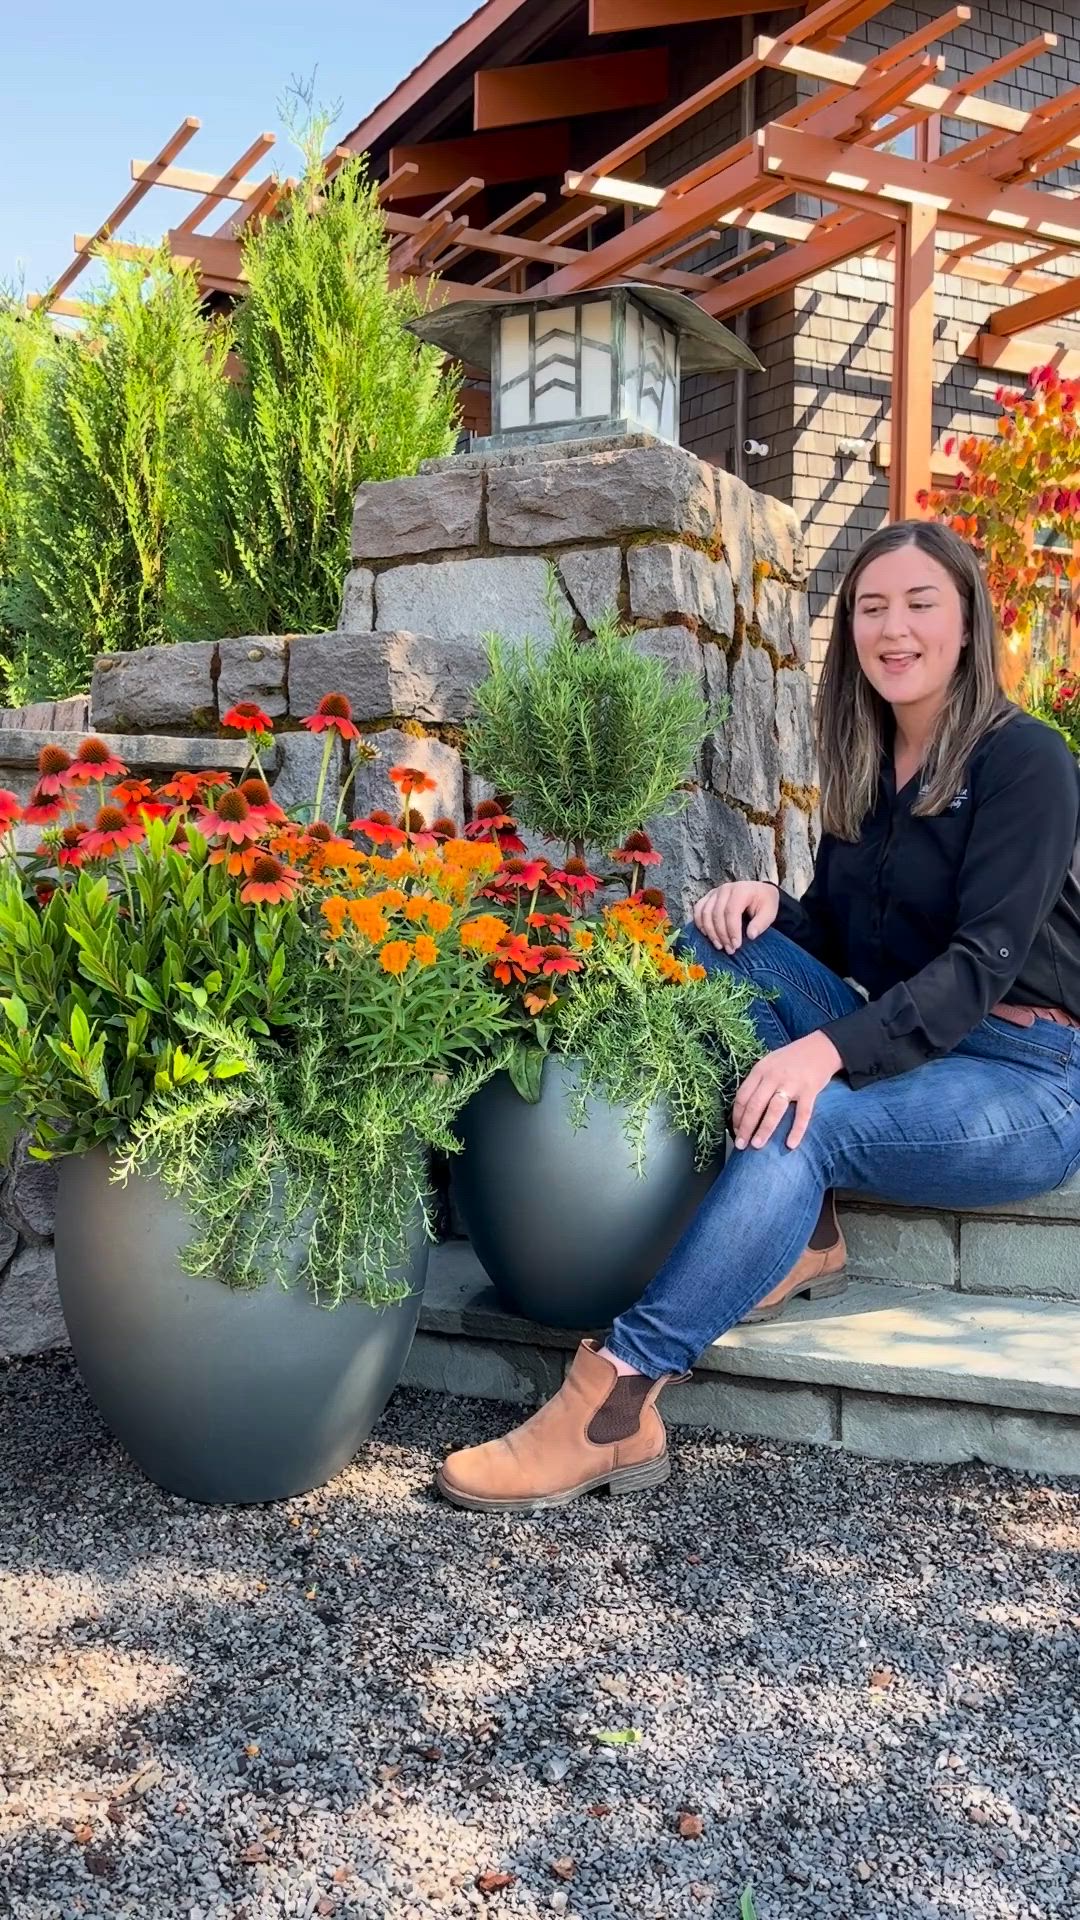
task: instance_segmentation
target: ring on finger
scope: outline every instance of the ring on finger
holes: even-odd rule
[[[782,1100],[785,1105],[790,1103],[791,1097],[787,1090],[782,1088],[776,1088],[770,1098]]]

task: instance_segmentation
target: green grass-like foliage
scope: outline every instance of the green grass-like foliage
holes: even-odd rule
[[[141,265],[108,261],[106,290],[94,306],[83,335],[54,343],[31,393],[23,377],[23,402],[31,402],[21,430],[17,462],[7,465],[6,487],[15,489],[17,538],[8,603],[10,617],[20,634],[13,689],[18,698],[59,697],[87,687],[95,655],[165,642],[175,637],[170,618],[170,547],[178,507],[177,458],[180,449],[214,444],[222,394],[223,337],[202,315],[194,275],[161,255],[146,272]]]
[[[554,641],[546,651],[530,641],[510,647],[494,635],[488,641],[490,674],[476,692],[477,717],[470,730],[467,752],[471,766],[498,791],[512,794],[521,824],[580,851],[590,844],[606,851],[619,844],[629,831],[660,814],[679,812],[687,799],[679,789],[710,726],[709,708],[692,676],[672,678],[663,661],[641,653],[613,610],[601,619],[591,640],[578,641],[570,617],[559,609],[553,593],[548,597]]]
[[[560,1010],[555,1036],[557,1051],[579,1062],[579,1075],[571,1109],[575,1125],[585,1124],[590,1100],[598,1097],[624,1109],[624,1131],[639,1173],[643,1171],[648,1126],[655,1106],[663,1106],[672,1125],[694,1140],[698,1166],[705,1166],[723,1147],[727,1116],[738,1085],[762,1051],[748,1011],[757,995],[752,987],[723,972],[688,984],[659,983],[636,968],[633,953],[609,944],[602,969],[588,967],[576,979]]]
[[[178,638],[323,630],[336,626],[343,578],[349,566],[353,501],[358,483],[414,473],[423,459],[450,452],[455,438],[458,382],[435,349],[422,346],[404,327],[421,309],[411,282],[391,290],[388,280],[388,242],[376,190],[360,157],[327,179],[316,138],[304,140],[306,168],[299,190],[286,197],[281,213],[245,240],[242,254],[249,287],[234,315],[235,346],[245,377],[228,391],[221,437],[198,450],[185,469],[177,546]]]

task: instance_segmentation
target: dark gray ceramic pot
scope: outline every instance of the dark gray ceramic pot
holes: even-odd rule
[[[569,1113],[575,1066],[552,1056],[545,1064],[539,1103],[524,1102],[505,1073],[493,1077],[472,1100],[457,1123],[464,1150],[452,1163],[455,1196],[472,1244],[504,1308],[543,1324],[583,1330],[604,1328],[639,1297],[699,1206],[721,1163],[697,1172],[691,1140],[672,1128],[661,1108],[650,1117],[642,1177],[638,1176],[624,1131],[624,1112],[602,1101],[592,1101],[585,1126],[575,1130]]]
[[[270,1284],[244,1292],[184,1272],[176,1256],[193,1232],[187,1212],[153,1177],[134,1175],[123,1185],[109,1184],[109,1154],[101,1148],[61,1163],[56,1224],[57,1276],[66,1323],[82,1379],[105,1421],[149,1477],[170,1492],[208,1503],[256,1503],[288,1498],[325,1482],[343,1468],[368,1438],[400,1376],[414,1336],[426,1272],[427,1242],[419,1219],[405,1269],[412,1291],[401,1303],[378,1309],[350,1299],[334,1310],[318,1307],[305,1289]],[[292,1264],[297,1271],[304,1255],[298,1246]]]

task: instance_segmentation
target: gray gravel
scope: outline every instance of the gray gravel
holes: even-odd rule
[[[760,1919],[1076,1920],[1080,1910],[1080,1511],[1077,1484],[1042,1485],[993,1470],[895,1467],[802,1448],[682,1436],[672,1482],[655,1493],[531,1518],[468,1516],[437,1503],[430,1482],[440,1450],[503,1431],[511,1409],[400,1393],[362,1459],[328,1489],[275,1508],[222,1511],[192,1507],[151,1488],[106,1434],[65,1358],[0,1370],[0,1913],[18,1920],[262,1920],[326,1914],[392,1920],[483,1914],[610,1920],[738,1920],[739,1890],[752,1879]],[[589,1729],[638,1729],[637,1745],[604,1749]],[[475,1883],[487,1872],[515,1877],[487,1895]],[[679,1835],[679,1814],[699,1815],[700,1838]]]

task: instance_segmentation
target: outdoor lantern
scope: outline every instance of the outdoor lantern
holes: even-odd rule
[[[748,347],[686,295],[665,288],[635,284],[593,289],[572,297],[525,297],[506,302],[458,300],[408,323],[415,334],[468,365],[491,370],[491,433],[470,443],[479,450],[587,436],[645,433],[676,443],[679,437],[681,376],[691,374],[763,369]]]

